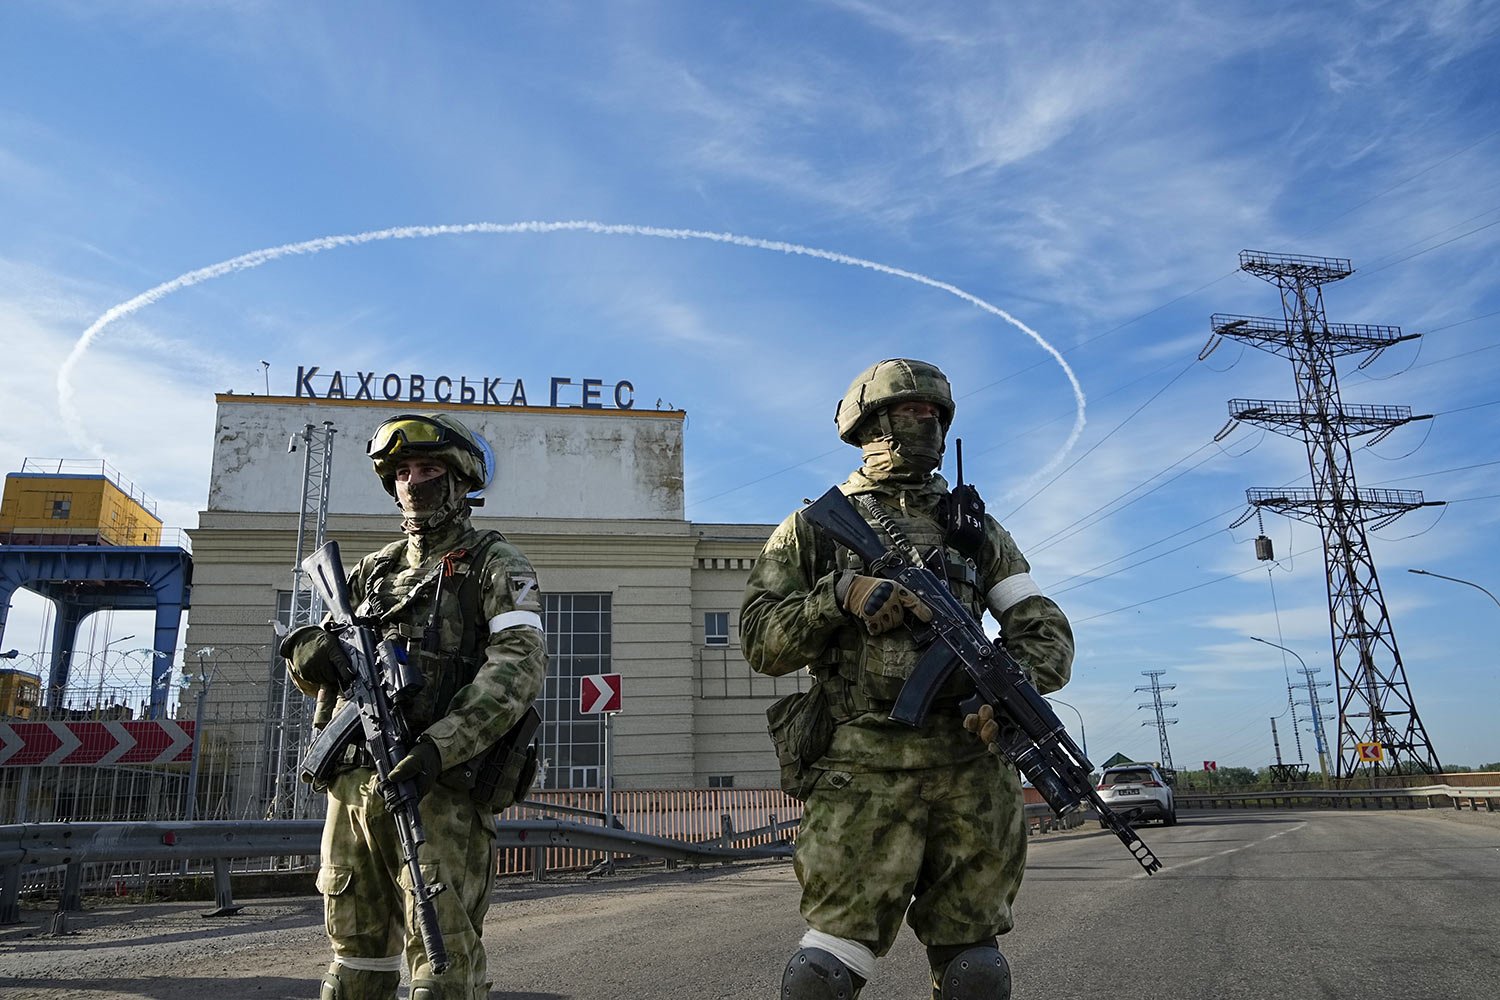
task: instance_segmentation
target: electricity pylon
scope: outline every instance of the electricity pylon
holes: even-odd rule
[[[1203,357],[1226,336],[1291,360],[1298,391],[1297,401],[1233,399],[1229,403],[1230,420],[1220,438],[1238,421],[1249,421],[1305,443],[1313,486],[1309,489],[1248,489],[1246,497],[1254,510],[1265,508],[1317,525],[1322,535],[1339,706],[1338,778],[1362,769],[1375,773],[1416,769],[1436,773],[1442,768],[1414,705],[1365,530],[1384,526],[1410,510],[1440,504],[1426,501],[1420,491],[1357,488],[1350,439],[1373,434],[1371,445],[1413,420],[1430,419],[1430,415],[1414,416],[1408,406],[1345,404],[1340,397],[1335,358],[1368,351],[1362,369],[1390,346],[1418,337],[1391,326],[1327,323],[1321,287],[1354,273],[1348,259],[1241,251],[1240,268],[1278,286],[1284,311],[1282,320],[1216,314],[1212,318],[1213,335]]]
[[[1135,687],[1136,692],[1151,691],[1152,701],[1139,704],[1138,708],[1153,708],[1155,718],[1142,723],[1143,726],[1156,725],[1158,729],[1160,745],[1160,762],[1162,767],[1170,771],[1175,770],[1171,755],[1167,734],[1167,725],[1174,724],[1179,720],[1165,718],[1164,708],[1177,707],[1177,702],[1163,702],[1161,692],[1175,689],[1175,684],[1160,685],[1159,678],[1166,671],[1158,670],[1141,671],[1151,679],[1149,685]]]

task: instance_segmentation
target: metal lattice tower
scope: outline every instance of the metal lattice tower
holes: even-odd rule
[[[1321,705],[1332,704],[1331,700],[1319,698],[1317,687],[1327,687],[1329,682],[1320,682],[1315,680],[1315,675],[1321,671],[1317,668],[1304,667],[1299,671],[1304,675],[1307,692],[1307,703],[1310,707],[1315,744],[1321,768],[1327,773],[1328,759],[1326,740]],[[1294,702],[1295,705],[1303,702]]]
[[[268,801],[266,818],[305,818],[309,815],[310,787],[299,779],[298,768],[301,751],[311,732],[312,712],[308,700],[292,685],[273,650],[268,708]],[[318,621],[324,613],[320,599],[308,582],[301,566],[303,558],[318,549],[325,541],[334,435],[337,433],[331,421],[324,421],[320,432],[309,422],[300,435],[293,435],[288,450],[296,450],[298,440],[302,441],[303,461],[302,493],[293,566],[289,627],[293,629]]]
[[[1342,403],[1334,360],[1339,356],[1369,352],[1359,367],[1364,368],[1390,346],[1418,337],[1391,326],[1327,323],[1321,287],[1354,273],[1349,260],[1247,251],[1240,253],[1240,268],[1278,286],[1283,306],[1282,320],[1216,314],[1211,319],[1214,336],[1204,354],[1227,336],[1291,360],[1299,395],[1296,402],[1240,399],[1229,400],[1230,422],[1249,421],[1305,443],[1313,486],[1309,489],[1248,489],[1247,498],[1255,510],[1264,508],[1317,525],[1323,538],[1333,651],[1339,698],[1339,752],[1336,777],[1347,777],[1363,766],[1375,773],[1416,769],[1436,773],[1442,769],[1413,701],[1369,546],[1365,527],[1381,528],[1410,510],[1439,504],[1425,501],[1421,491],[1358,489],[1354,472],[1350,439],[1370,434],[1373,445],[1399,427],[1431,415],[1413,416],[1409,407]],[[1384,748],[1385,761],[1362,765],[1357,744],[1377,742]]]
[[[1168,770],[1175,770],[1169,746],[1166,727],[1171,724],[1176,724],[1179,720],[1165,718],[1164,709],[1178,706],[1176,702],[1163,702],[1161,692],[1175,689],[1175,684],[1160,684],[1159,678],[1166,671],[1158,670],[1148,670],[1141,673],[1151,679],[1149,685],[1135,687],[1136,692],[1151,691],[1152,701],[1139,704],[1138,708],[1153,708],[1155,718],[1142,723],[1143,726],[1157,725],[1160,744],[1161,766]]]

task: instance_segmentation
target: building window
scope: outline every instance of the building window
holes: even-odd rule
[[[541,763],[541,788],[601,788],[605,749],[603,718],[599,715],[585,715],[580,711],[581,677],[611,673],[612,596],[604,593],[543,594],[543,612],[549,667],[537,705],[543,721],[537,738]]]
[[[710,775],[708,778],[708,786],[710,789],[721,788],[732,788],[734,785],[734,775]]]
[[[704,618],[705,645],[712,646],[729,646],[729,612],[706,612]]]
[[[276,593],[275,620],[290,630],[291,616],[292,590],[278,590]]]
[[[71,508],[71,499],[69,495],[52,500],[51,512],[50,517],[53,519],[60,519],[64,520],[69,519]]]

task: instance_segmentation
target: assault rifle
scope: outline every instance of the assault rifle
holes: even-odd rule
[[[976,691],[961,707],[964,714],[976,713],[983,704],[991,705],[1000,724],[998,751],[1028,778],[1059,818],[1090,802],[1106,827],[1113,831],[1148,874],[1160,869],[1160,862],[1130,826],[1101,799],[1089,778],[1093,768],[1050,707],[1027,678],[1020,664],[999,644],[992,641],[963,605],[954,598],[943,579],[927,566],[920,553],[889,548],[836,486],[801,511],[803,517],[862,558],[869,574],[905,586],[931,613],[931,622],[915,629],[917,641],[928,644],[901,690],[889,718],[914,727],[923,723],[940,688],[957,668],[965,670]]]
[[[415,782],[390,783],[389,773],[415,743],[399,705],[423,686],[420,671],[398,659],[390,643],[381,639],[354,614],[337,542],[329,541],[302,562],[302,569],[310,578],[332,619],[327,629],[336,636],[353,672],[340,680],[345,706],[323,730],[309,752],[309,759],[328,759],[319,748],[344,744],[353,728],[359,729],[359,738],[371,758],[387,808],[394,819],[403,861],[409,874],[417,924],[429,962],[435,973],[441,974],[450,966],[433,899],[447,887],[442,883],[428,883],[418,862],[418,849],[426,840]]]

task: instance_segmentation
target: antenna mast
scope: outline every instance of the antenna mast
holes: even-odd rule
[[[308,818],[311,800],[309,786],[300,780],[298,770],[301,751],[311,734],[311,711],[308,700],[290,682],[273,649],[271,679],[267,717],[272,727],[267,743],[270,759],[268,768],[269,800],[265,818]],[[323,421],[321,433],[309,422],[300,435],[293,435],[289,449],[294,451],[299,439],[303,446],[302,494],[292,574],[292,589],[288,624],[291,630],[318,621],[323,615],[322,601],[308,582],[300,564],[305,556],[321,547],[325,540],[334,436],[337,432],[331,421]]]

